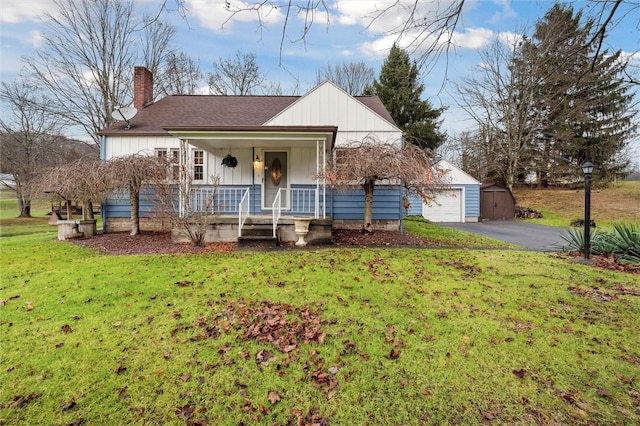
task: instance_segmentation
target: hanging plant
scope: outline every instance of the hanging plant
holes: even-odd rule
[[[230,154],[228,154],[222,161],[222,165],[227,167],[234,168],[237,166],[238,162],[238,161],[235,157]]]

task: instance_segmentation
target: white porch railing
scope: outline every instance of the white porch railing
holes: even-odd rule
[[[250,210],[250,188],[246,188],[245,192],[241,199],[240,203],[238,205],[238,215],[239,219],[238,228],[238,237],[242,236],[241,235],[243,226],[249,216]]]
[[[273,237],[276,238],[277,236],[277,224],[280,219],[282,210],[281,199],[282,201],[282,188],[280,188],[277,193],[274,199],[272,206],[272,215]]]
[[[195,213],[222,214],[235,214],[239,212],[239,206],[248,189],[242,187],[238,188],[210,187],[205,186],[192,189],[191,200],[191,211]]]
[[[294,214],[313,215],[314,218],[318,219],[320,208],[319,203],[318,190],[314,188],[313,189],[303,188],[280,188],[276,195],[272,206],[273,222],[273,236],[276,237],[276,232],[278,223],[282,215],[283,205],[283,201],[288,204],[287,209],[290,213]]]
[[[238,236],[241,236],[242,229],[250,214],[250,187],[238,187],[234,188],[202,186],[191,190],[191,213],[197,213],[216,214],[221,215],[238,214]],[[276,194],[272,207],[272,214],[273,236],[276,237],[277,226],[282,216],[282,212],[286,211],[290,214],[312,216],[317,219],[321,210],[319,193],[317,188],[280,188]]]

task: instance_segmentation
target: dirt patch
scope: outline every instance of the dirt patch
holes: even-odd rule
[[[166,232],[145,232],[141,235],[132,236],[127,233],[115,233],[99,234],[89,239],[71,240],[77,245],[91,249],[103,254],[120,255],[166,254],[228,252],[237,249],[237,243],[211,243],[201,247],[196,247],[188,243],[179,244],[171,242],[171,234]],[[371,234],[364,234],[357,230],[333,230],[333,244],[337,246],[369,247],[434,246],[426,240],[416,236],[402,233],[398,231],[377,231]],[[280,247],[284,249],[294,248],[293,244],[286,244]]]

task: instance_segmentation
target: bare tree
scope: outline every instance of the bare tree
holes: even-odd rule
[[[142,191],[145,186],[154,182],[162,181],[167,178],[168,169],[168,165],[165,159],[159,157],[139,154],[133,154],[122,157],[116,157],[108,161],[105,174],[111,188],[124,190],[120,195],[127,194],[130,202],[131,228],[130,235],[140,235],[140,203]]]
[[[178,52],[172,51],[167,54],[163,64],[159,73],[154,73],[157,77],[155,82],[156,84],[158,95],[162,96],[177,95],[193,95],[197,93],[204,79],[204,75],[200,68],[199,63],[184,52]]]
[[[150,68],[156,67],[163,55],[172,32],[171,28],[159,19],[135,20],[133,0],[54,0],[58,9],[57,13],[46,15],[44,30],[44,47],[38,49],[34,57],[26,58],[25,63],[36,82],[46,90],[51,98],[47,106],[50,112],[83,129],[93,140],[95,144],[100,145],[98,132],[113,122],[111,112],[117,107],[129,104],[131,100],[132,72],[134,64],[142,58],[151,61]],[[137,48],[144,45],[144,56]]]
[[[153,180],[153,191],[149,199],[156,208],[157,213],[162,217],[168,219],[173,229],[185,236],[194,246],[202,246],[205,242],[206,232],[213,218],[216,214],[215,203],[220,180],[218,176],[209,176],[211,184],[206,187],[200,187],[193,184],[193,174],[188,172],[189,166],[181,165],[180,170],[180,179],[176,180],[157,178]]]
[[[531,149],[541,117],[532,116],[532,106],[536,100],[537,86],[537,76],[529,71],[534,67],[529,66],[525,69],[516,65],[520,42],[516,40],[509,46],[496,39],[491,46],[480,53],[482,65],[475,68],[471,76],[465,78],[456,87],[460,106],[477,122],[478,130],[475,143],[481,145],[481,154],[489,163],[484,167],[486,172],[496,173],[511,189],[521,168],[521,161],[526,150]]]
[[[8,83],[3,82],[0,87],[0,98],[5,106],[6,116],[0,119],[0,161],[2,172],[13,175],[15,186],[9,188],[15,191],[18,202],[20,217],[31,217],[31,201],[37,192],[37,183],[43,168],[74,159],[81,154],[77,147],[65,138],[59,135],[62,129],[61,123],[40,106],[48,101],[41,96],[39,90],[31,84],[23,80],[17,80]]]
[[[412,144],[401,146],[396,143],[384,143],[377,140],[372,135],[359,142],[355,142],[345,147],[336,150],[334,159],[329,165],[325,177],[331,186],[339,188],[351,188],[359,185],[364,191],[365,198],[363,232],[372,233],[372,219],[374,188],[382,182],[401,185],[408,191],[416,193],[427,203],[433,200],[439,191],[445,188],[447,184],[447,180],[445,176],[433,171],[431,158],[428,152]]]
[[[96,157],[84,157],[73,162],[56,166],[43,170],[38,186],[40,194],[47,193],[56,194],[65,200],[67,208],[67,219],[72,219],[72,201],[81,201],[83,219],[88,219],[91,215],[92,203],[99,203],[106,200],[112,189],[105,168],[105,164]]]
[[[375,78],[375,72],[373,68],[367,66],[363,61],[355,62],[347,62],[345,61],[339,64],[327,64],[321,69],[316,71],[316,86],[326,80],[330,80],[348,93],[353,96],[359,96],[364,94],[366,88],[372,84]]]
[[[238,95],[243,96],[255,94],[253,92],[265,82],[265,76],[260,72],[255,53],[244,53],[239,49],[233,58],[220,58],[214,65],[214,72],[209,73],[207,80],[210,94],[221,95]]]
[[[174,52],[169,51],[170,44],[174,37],[176,32],[175,27],[165,21],[144,15],[140,24],[143,28],[140,30],[142,49],[142,59],[147,69],[151,71],[153,75],[159,75],[164,63],[168,65],[169,55]]]

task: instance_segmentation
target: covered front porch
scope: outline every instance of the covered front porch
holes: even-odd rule
[[[179,195],[179,211],[181,215],[211,215],[210,241],[227,241],[240,238],[260,228],[270,227],[270,237],[283,241],[291,240],[287,229],[293,224],[293,217],[303,216],[313,218],[315,226],[325,227],[327,220],[327,190],[325,177],[325,168],[335,140],[336,127],[313,126],[301,127],[260,126],[239,128],[191,128],[187,129],[167,128],[168,132],[180,139],[180,146],[178,154],[180,170],[196,173],[195,177],[180,173],[180,188],[185,188],[184,179],[189,181],[189,195]],[[225,166],[224,157],[233,157],[235,167]],[[322,231],[320,239],[326,240],[326,232]]]

